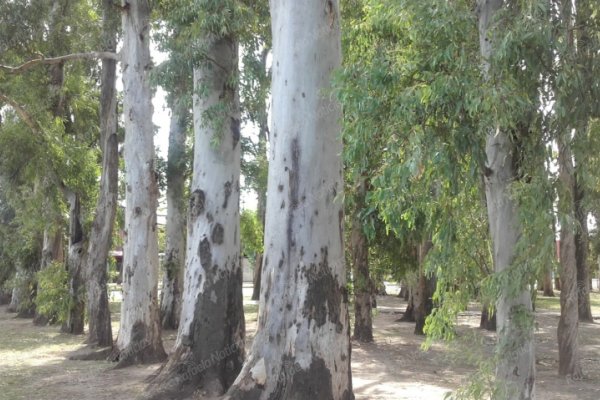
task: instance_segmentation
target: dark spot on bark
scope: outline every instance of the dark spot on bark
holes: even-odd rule
[[[336,325],[340,325],[340,307],[342,300],[342,293],[335,276],[333,275],[328,262],[328,250],[326,246],[321,249],[321,261],[317,263],[312,263],[305,271],[308,284],[308,289],[303,308],[303,314],[309,321],[313,320],[319,328],[328,320]]]
[[[280,259],[278,266],[280,270],[283,266],[284,262],[284,261],[283,259]]]
[[[223,243],[224,239],[224,229],[222,225],[218,223],[213,227],[211,237],[213,243],[219,245]]]
[[[304,92],[302,92],[302,97],[305,98],[306,96]]]
[[[282,200],[280,207],[280,209],[284,209],[285,207],[285,200]]]
[[[291,311],[292,307],[293,306],[289,303],[287,304],[286,305],[286,309],[289,311]]]
[[[206,217],[208,222],[211,223],[214,221],[214,217],[213,217],[212,213],[208,212],[207,213]]]
[[[303,257],[305,253],[304,248],[304,246],[301,246],[300,253],[300,257]]]
[[[292,159],[292,168],[288,171],[289,189],[289,203],[287,227],[288,256],[290,254],[291,248],[294,244],[293,237],[293,224],[294,212],[298,205],[300,160],[300,149],[297,137],[292,140],[290,151]]]
[[[132,192],[132,187],[129,185],[127,185],[127,192]]]
[[[205,193],[201,190],[198,189],[193,192],[190,198],[190,216],[192,220],[194,220],[205,211]]]
[[[283,191],[284,187],[282,184],[279,184],[278,187],[278,191],[281,192]]]
[[[240,119],[235,118],[231,118],[231,130],[233,142],[233,146],[234,150],[235,148],[239,142],[241,135],[241,123]]]
[[[484,168],[484,176],[489,178],[493,173],[493,170],[486,166]]]
[[[136,216],[140,216],[142,212],[142,211],[141,207],[138,206],[134,208],[134,215]]]
[[[232,192],[232,183],[228,181],[224,184],[224,199],[223,206],[222,206],[224,209],[227,208],[229,198]]]
[[[314,357],[309,367],[305,370],[296,362],[294,357],[287,355],[283,357],[280,371],[278,376],[277,385],[272,394],[270,395],[269,400],[277,400],[284,399],[288,400],[327,399],[334,399],[332,384],[331,373],[322,358]]]
[[[141,32],[139,35],[140,41],[144,42],[142,41],[144,41],[144,36]]]
[[[207,238],[204,238],[201,242],[199,246],[198,253],[200,257],[201,264],[204,268],[205,270],[209,269],[212,261],[212,255],[211,246]]]

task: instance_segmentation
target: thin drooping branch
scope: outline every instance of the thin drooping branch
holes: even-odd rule
[[[62,62],[73,60],[94,59],[110,59],[119,61],[121,56],[117,53],[109,52],[86,52],[84,53],[76,53],[55,57],[46,58],[42,55],[38,58],[30,60],[18,66],[14,67],[4,65],[0,65],[0,69],[10,74],[18,74],[30,69],[35,66],[40,64],[47,65],[58,64]]]
[[[18,103],[13,99],[0,93],[0,100],[3,101],[13,108],[19,117],[33,132],[37,133],[42,132],[38,124],[26,110]]]

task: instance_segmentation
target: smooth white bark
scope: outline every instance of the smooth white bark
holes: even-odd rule
[[[341,63],[340,27],[338,1],[303,0],[271,1],[273,48],[272,122],[265,237],[265,253],[262,276],[258,330],[249,358],[229,393],[230,399],[352,399],[349,331],[343,237],[343,195],[340,128],[341,108],[330,92],[332,73]]]
[[[128,10],[123,13],[123,70],[125,139],[124,147],[126,194],[123,294],[120,329],[116,346],[120,353],[118,357],[121,363],[138,362],[154,362],[165,357],[162,345],[157,296],[158,264],[156,213],[158,191],[154,161],[154,154],[151,93],[149,82],[149,73],[152,68],[149,48],[150,36],[150,10],[147,0],[130,0]]]

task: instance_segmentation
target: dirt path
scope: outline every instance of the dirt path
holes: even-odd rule
[[[475,328],[479,317],[475,309],[461,315],[459,332],[466,346],[435,345],[427,352],[420,351],[423,338],[412,335],[413,324],[395,322],[400,316],[406,304],[394,297],[379,298],[380,307],[374,320],[376,341],[371,344],[353,343],[352,363],[355,394],[357,400],[443,399],[445,394],[468,380],[475,368],[465,358],[477,349],[470,337],[477,338],[483,344],[479,351],[490,352],[495,339],[493,334],[482,332]],[[15,319],[13,314],[6,313],[6,307],[0,307],[0,400],[133,400],[145,387],[147,379],[159,366],[132,367],[114,371],[111,363],[94,361],[71,361],[66,357],[81,347],[82,338],[58,333],[56,327],[34,327],[30,320]],[[582,363],[587,377],[581,382],[572,382],[559,378],[556,373],[557,367],[556,326],[558,322],[558,311],[542,310],[537,313],[537,386],[539,399],[571,399],[600,400],[600,324],[587,324],[580,327],[580,343],[583,356]],[[253,335],[256,325],[256,313],[248,313],[248,333]],[[168,348],[172,346],[175,332],[165,332],[165,343]]]

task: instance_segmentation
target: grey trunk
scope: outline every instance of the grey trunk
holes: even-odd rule
[[[69,285],[70,303],[68,316],[61,329],[63,332],[73,334],[83,334],[84,329],[85,297],[85,290],[84,292],[85,281],[83,276],[84,270],[83,271],[85,257],[84,234],[82,225],[81,204],[79,195],[74,192],[67,192],[67,198],[70,206],[69,213],[69,240],[67,262],[67,268],[69,276]]]
[[[172,110],[171,124],[170,129],[167,168],[167,211],[166,234],[166,244],[163,282],[161,296],[161,321],[163,329],[177,329],[181,311],[185,258],[185,237],[186,223],[184,193],[186,170],[185,148],[186,130],[186,122],[189,113],[185,105],[177,101]]]
[[[528,287],[523,284],[516,294],[509,292],[508,288],[501,288],[496,304],[499,347],[497,351],[498,361],[496,372],[496,397],[503,399],[526,400],[535,398],[535,356],[533,332],[531,295]],[[516,149],[506,132],[498,128],[490,130],[486,139],[486,148],[487,162],[483,172],[484,176],[489,224],[492,244],[495,273],[502,273],[511,267],[515,259],[517,243],[521,234],[517,205],[511,195],[511,185],[517,178],[515,168]],[[490,62],[494,49],[494,36],[492,32],[492,26],[498,12],[506,3],[501,0],[478,0],[479,38],[485,78],[489,77]]]
[[[119,367],[135,363],[153,363],[165,359],[166,355],[162,343],[157,289],[158,279],[158,249],[156,219],[156,211],[158,199],[158,188],[154,164],[155,160],[153,137],[151,90],[149,82],[149,74],[152,68],[152,62],[150,56],[150,8],[147,0],[129,0],[127,9],[122,12],[123,32],[122,68],[123,72],[125,140],[124,147],[126,194],[124,258],[123,267],[123,298],[119,334],[111,359],[119,361]]]
[[[117,206],[118,186],[118,166],[119,162],[117,128],[116,61],[103,58],[101,73],[100,106],[100,141],[102,152],[102,164],[100,182],[100,188],[90,235],[86,268],[87,279],[86,284],[89,327],[87,340],[89,344],[105,347],[113,346],[113,342],[107,283],[108,279],[107,274],[108,255],[112,241],[112,236]],[[103,50],[110,51],[116,51],[116,37],[119,24],[119,20],[114,6],[111,0],[103,0]]]

